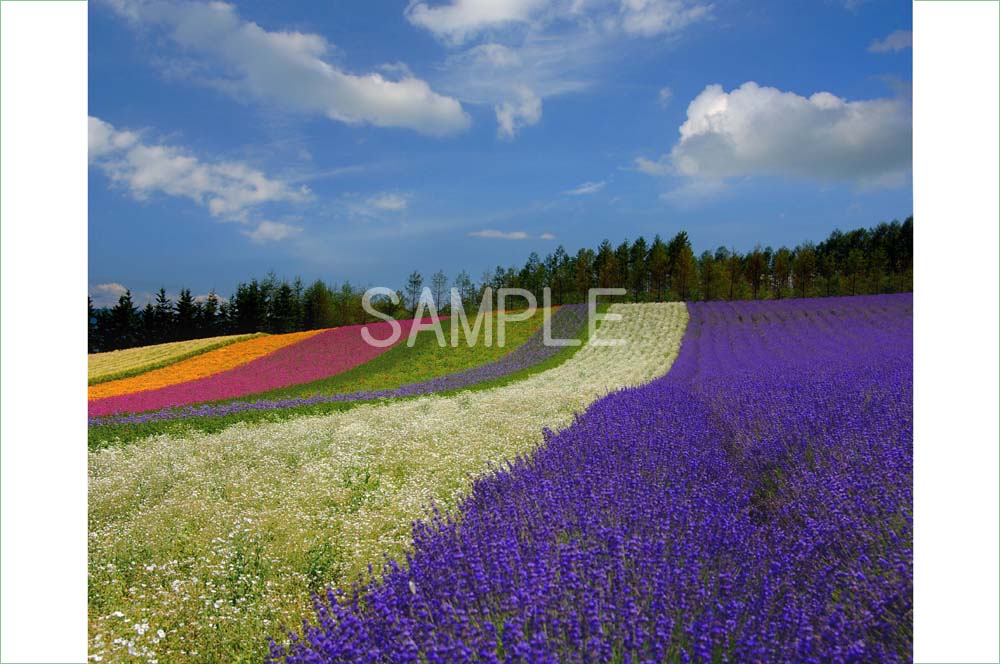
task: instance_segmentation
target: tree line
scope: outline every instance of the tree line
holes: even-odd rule
[[[756,246],[745,254],[725,246],[695,255],[686,232],[681,231],[666,242],[657,234],[650,243],[643,237],[614,246],[606,239],[596,249],[582,248],[573,256],[561,246],[543,258],[533,251],[523,266],[497,267],[475,282],[464,269],[452,281],[440,270],[425,281],[421,272],[413,271],[397,294],[398,305],[386,297],[373,298],[374,309],[401,318],[413,315],[427,289],[440,312],[450,309],[450,286],[456,289],[465,310],[477,309],[488,286],[495,293],[501,288],[521,288],[533,293],[540,304],[544,288],[550,288],[553,304],[585,302],[590,288],[624,288],[627,294],[613,299],[631,301],[770,299],[905,292],[913,289],[912,216],[902,221],[883,222],[872,228],[833,232],[818,245],[808,241],[791,249]],[[226,334],[262,332],[281,333],[371,322],[376,319],[364,311],[361,300],[366,289],[349,284],[329,285],[319,279],[306,287],[299,277],[289,282],[273,274],[241,284],[227,300],[213,292],[202,298],[194,298],[188,288],[181,291],[174,303],[161,288],[154,301],[139,309],[127,291],[112,308],[96,308],[88,302],[89,350],[95,352]]]

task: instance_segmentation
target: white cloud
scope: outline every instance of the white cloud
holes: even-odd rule
[[[532,239],[551,240],[557,239],[555,235],[551,233],[543,233],[536,237],[522,231],[505,232],[492,229],[487,229],[468,233],[469,237],[473,237],[493,239],[516,240]]]
[[[472,237],[514,240],[528,239],[530,236],[526,233],[521,231],[507,232],[503,232],[498,230],[489,229],[485,230],[470,232],[468,236]]]
[[[687,2],[680,0],[621,0],[621,27],[626,33],[648,37],[657,35],[677,33],[691,24],[709,17],[713,5]]]
[[[264,220],[258,223],[255,229],[243,233],[255,242],[260,243],[271,241],[279,241],[301,233],[302,229],[296,226],[284,223]]]
[[[530,21],[538,11],[550,4],[547,0],[452,0],[449,3],[431,6],[424,2],[411,2],[405,12],[407,19],[413,24],[431,31],[436,36],[450,42],[458,44],[464,42],[467,38],[487,29],[500,27],[514,23],[524,23]]]
[[[669,103],[673,95],[672,89],[668,86],[665,86],[658,91],[658,102],[661,107],[666,107]]]
[[[128,289],[120,283],[114,282],[93,285],[89,290],[89,294],[96,308],[115,306],[120,296],[125,294]]]
[[[138,137],[135,133],[128,131],[117,131],[109,124],[89,115],[88,120],[88,158],[91,163],[96,159],[108,154],[128,149],[137,143]]]
[[[912,47],[912,32],[904,30],[897,30],[888,35],[887,37],[881,40],[874,40],[867,49],[873,53],[883,53],[894,52],[904,50]]]
[[[518,99],[514,101],[505,101],[494,108],[498,125],[498,135],[505,139],[512,139],[522,128],[536,124],[542,117],[542,105],[541,100],[536,94],[526,87],[521,87],[518,92]]]
[[[177,147],[143,143],[135,132],[116,129],[108,123],[91,116],[88,120],[91,164],[105,173],[113,183],[127,189],[133,197],[142,200],[156,193],[187,198],[208,209],[212,216],[231,221],[247,222],[247,212],[259,205],[276,202],[301,202],[310,198],[310,191],[305,185],[296,189],[283,180],[271,178],[241,162],[228,161],[204,162]]]
[[[605,54],[600,52],[600,46],[605,43],[604,38],[593,30],[586,29],[554,34],[546,34],[532,31],[510,45],[489,41],[449,55],[444,62],[440,84],[443,90],[469,103],[498,105],[501,101],[518,98],[520,89],[527,88],[542,98],[586,90],[592,83],[590,79],[591,72]]]
[[[112,307],[116,305],[120,296],[125,294],[128,289],[122,284],[115,282],[94,285],[89,288],[89,293],[95,308]],[[158,294],[144,291],[132,291],[131,295],[134,306],[142,308],[148,303],[155,303]],[[193,296],[194,303],[203,304],[209,299],[209,293]],[[165,293],[168,300],[175,303],[180,295],[169,291]],[[221,303],[225,303],[229,301],[227,297],[216,293],[217,300]]]
[[[93,294],[103,294],[112,295],[117,298],[119,296],[125,294],[128,289],[120,283],[114,282],[108,282],[110,283],[98,284],[92,288]]]
[[[778,175],[828,181],[852,181],[862,184],[876,184],[896,180],[910,172],[912,153],[912,108],[908,98],[889,98],[860,101],[849,101],[821,91],[808,97],[748,82],[727,94],[720,85],[710,85],[689,104],[686,120],[680,128],[680,139],[670,152],[669,161],[679,174],[695,178],[714,180],[746,175]],[[656,170],[648,159],[636,163],[648,172]]]
[[[673,167],[665,156],[655,161],[641,156],[634,160],[635,169],[646,174],[657,176],[667,175],[674,172]]]
[[[569,195],[588,195],[597,193],[606,187],[607,181],[598,181],[596,182],[586,182],[572,189],[568,190],[562,193]]]
[[[465,53],[465,57],[474,61],[478,61],[493,67],[502,69],[521,66],[523,62],[521,55],[518,50],[498,43],[491,42],[468,49]]]
[[[697,21],[708,18],[713,6],[693,0],[599,0],[588,2],[580,0],[454,0],[433,6],[413,0],[404,13],[412,24],[426,29],[450,45],[459,45],[482,33],[518,27],[536,30],[557,22],[597,23],[609,30],[647,37],[677,32]]]
[[[194,296],[193,301],[198,304],[205,304],[209,298],[209,293],[199,294],[201,295]],[[217,293],[215,294],[216,298],[219,303],[228,303],[229,299],[226,297]]]
[[[380,217],[388,213],[401,213],[408,208],[411,195],[385,191],[374,194],[361,199],[357,194],[348,194],[342,199],[344,208],[352,214],[363,217]]]
[[[725,189],[725,184],[722,180],[706,179],[692,179],[670,190],[660,194],[660,199],[682,208],[690,208],[715,197]]]
[[[366,172],[372,168],[370,165],[359,164],[361,165],[344,166],[321,170],[307,171],[295,176],[291,181],[298,182],[309,182],[313,181],[338,178],[347,175]]]
[[[120,13],[135,22],[157,24],[165,27],[176,45],[186,52],[202,56],[223,70],[220,77],[212,81],[216,87],[242,99],[251,99],[297,112],[322,115],[349,124],[371,124],[376,126],[405,128],[436,136],[459,132],[470,126],[470,119],[457,100],[434,92],[426,82],[395,66],[396,79],[390,79],[377,72],[359,75],[346,73],[323,58],[331,48],[321,35],[297,32],[269,32],[253,22],[242,20],[234,6],[224,2],[152,2],[117,0],[111,3]]]
[[[408,206],[408,199],[401,195],[393,193],[384,193],[368,198],[366,203],[372,208],[385,211],[400,211],[405,210]]]
[[[512,138],[520,128],[536,123],[541,119],[544,99],[585,90],[593,84],[590,78],[599,59],[606,56],[596,47],[603,39],[594,32],[575,30],[568,34],[548,35],[532,32],[511,45],[489,41],[449,55],[444,62],[438,84],[444,92],[454,95],[465,103],[492,106],[498,122],[498,133],[505,138]]]
[[[587,90],[622,57],[621,39],[672,35],[698,20],[709,17],[711,6],[695,0],[552,0],[543,1],[481,0],[454,0],[433,6],[425,2],[411,3],[406,16],[416,25],[426,28],[451,47],[465,44],[463,49],[447,56],[435,86],[465,103],[492,105],[495,111],[501,137],[512,138],[519,128],[536,122],[541,118],[543,102],[550,97]]]

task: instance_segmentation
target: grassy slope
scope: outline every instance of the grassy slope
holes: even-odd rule
[[[414,347],[398,346],[367,363],[327,380],[253,396],[270,398],[289,396],[286,390],[340,389],[345,392],[396,387],[457,371],[498,359],[524,341],[541,326],[541,315],[520,323],[513,323],[508,326],[506,348],[469,348],[464,343],[457,348],[439,348],[434,333],[430,331],[420,333]],[[265,411],[250,411],[222,417],[200,417],[140,424],[120,424],[89,427],[88,446],[91,450],[131,443],[149,436],[161,434],[182,435],[193,432],[215,433],[240,422],[253,423],[280,421],[302,416],[317,415],[346,410],[371,401],[356,401],[321,404]],[[585,324],[577,337],[582,343],[577,346],[568,346],[543,362],[506,376],[462,389],[475,391],[506,385],[561,365],[586,344],[590,332]],[[371,369],[375,365],[375,370],[389,382],[361,385],[366,368]],[[302,396],[317,393],[306,391],[291,396]],[[600,305],[598,310],[604,312],[608,305]],[[446,337],[450,340],[450,331],[446,330]],[[325,390],[323,394],[339,393]],[[461,390],[438,393],[450,394]],[[389,401],[402,398],[378,400]]]
[[[232,335],[174,342],[88,355],[88,386],[131,377],[162,368],[228,345],[264,335],[263,334]]]

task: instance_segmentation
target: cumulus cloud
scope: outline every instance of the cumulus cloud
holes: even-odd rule
[[[109,283],[96,284],[89,289],[89,294],[96,308],[115,306],[120,296],[125,294],[128,289],[120,283],[114,282],[107,282]]]
[[[210,294],[206,292],[205,294],[201,294],[194,297],[193,301],[198,304],[205,304],[209,300]],[[217,293],[214,295],[219,303],[228,303],[230,299]]]
[[[115,130],[113,126],[94,117],[88,116],[88,158],[90,163],[106,155],[126,150],[138,143],[138,135],[132,132],[123,130]]]
[[[253,241],[259,243],[263,243],[271,241],[279,241],[298,234],[303,230],[300,227],[289,224],[265,220],[258,223],[255,229],[243,232]]]
[[[117,303],[120,296],[125,294],[128,289],[122,284],[115,282],[91,285],[88,292],[96,308],[114,307]],[[156,300],[158,294],[145,291],[131,292],[133,304],[138,307],[143,307],[147,304]],[[194,303],[203,304],[210,298],[208,293],[193,296]],[[166,297],[175,303],[179,296],[173,292],[166,292]],[[221,304],[229,301],[227,297],[216,293],[216,298]]]
[[[542,115],[542,103],[540,98],[532,91],[526,87],[521,87],[518,91],[518,99],[510,101],[505,101],[494,108],[498,125],[498,135],[505,139],[512,139],[521,129],[538,123]]]
[[[597,193],[606,187],[607,181],[597,181],[595,182],[586,182],[576,187],[563,192],[564,194],[577,196],[580,195],[588,195]]]
[[[912,32],[905,30],[898,30],[893,32],[881,40],[876,39],[869,45],[868,50],[873,53],[883,53],[894,52],[904,50],[912,47]]]
[[[174,43],[184,51],[204,58],[220,70],[220,76],[211,81],[216,87],[242,99],[251,99],[293,111],[320,115],[352,125],[364,124],[411,129],[424,134],[439,136],[463,131],[471,124],[458,100],[434,92],[425,81],[415,77],[404,68],[392,68],[397,78],[388,78],[377,72],[357,75],[345,72],[324,59],[331,47],[321,35],[291,31],[268,31],[253,22],[243,20],[233,5],[223,2],[206,3],[115,0],[111,4],[122,15],[137,23],[161,25],[166,29]]]
[[[828,92],[819,92],[807,97],[748,82],[728,93],[719,85],[710,85],[692,101],[687,110],[687,119],[680,128],[680,139],[669,154],[669,162],[678,174],[708,180],[718,180],[733,176],[760,175],[790,176],[826,181],[853,181],[864,184],[876,184],[897,181],[909,173],[912,155],[912,112],[910,99],[899,97],[849,102]],[[668,160],[665,156],[658,163],[645,160],[636,164],[651,173]]]
[[[309,199],[311,194],[307,187],[294,187],[282,180],[270,177],[240,162],[230,161],[205,162],[178,147],[144,143],[136,132],[117,129],[107,122],[91,116],[88,120],[89,136],[89,156],[91,164],[105,173],[114,184],[126,188],[135,199],[143,200],[156,193],[186,198],[206,208],[212,216],[229,221],[248,222],[248,211],[263,204],[277,202],[301,202]]]
[[[557,239],[555,235],[551,233],[544,233],[539,236],[540,239],[545,240],[552,240]]]
[[[678,32],[695,22],[708,18],[712,10],[712,5],[706,4],[685,2],[681,0],[621,0],[621,27],[627,33],[647,37]]]

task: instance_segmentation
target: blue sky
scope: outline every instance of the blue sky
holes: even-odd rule
[[[156,289],[231,292],[238,281],[273,271],[282,276],[400,287],[410,271],[481,274],[497,265],[521,264],[532,250],[544,256],[561,244],[570,252],[602,241],[687,231],[696,250],[820,240],[835,228],[865,226],[911,214],[911,3],[903,0],[831,0],[807,3],[729,0],[428,0],[421,2],[188,2],[105,0],[90,3],[90,289],[98,303],[109,303],[127,286],[141,301]]]

